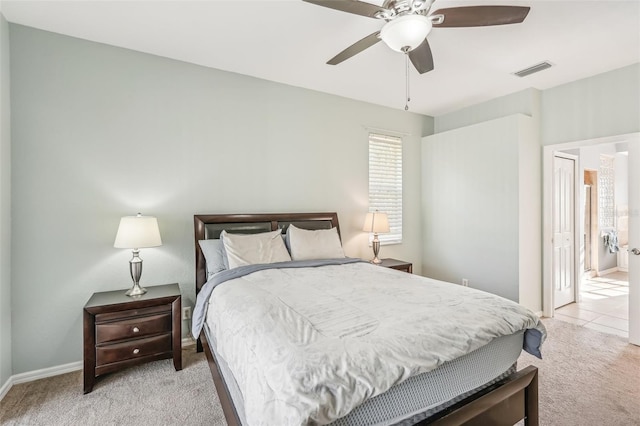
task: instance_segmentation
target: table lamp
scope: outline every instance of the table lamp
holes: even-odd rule
[[[389,222],[387,213],[375,212],[366,214],[363,230],[364,231],[374,234],[372,244],[374,256],[370,263],[379,264],[383,262],[377,257],[380,249],[380,242],[378,238],[378,233],[386,233],[390,232]]]
[[[133,287],[125,293],[129,296],[139,296],[147,292],[139,283],[142,271],[142,260],[139,256],[139,249],[153,247],[161,246],[162,244],[156,217],[150,216],[144,216],[139,213],[135,216],[126,216],[121,218],[114,245],[115,248],[127,248],[132,249],[133,256],[130,262],[130,272],[133,282]]]

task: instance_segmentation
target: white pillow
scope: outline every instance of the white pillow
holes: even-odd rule
[[[344,258],[345,256],[336,228],[321,230],[306,230],[298,228],[291,224],[288,228],[287,233],[291,254],[293,260]]]
[[[221,233],[221,237],[227,257],[229,269],[237,267],[254,264],[263,264],[287,261],[292,261],[284,244],[281,234],[281,229],[276,231],[254,234],[231,234],[224,231]]]

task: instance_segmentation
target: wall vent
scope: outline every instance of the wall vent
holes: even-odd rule
[[[519,71],[512,73],[515,75],[520,77],[524,77],[535,73],[549,68],[553,65],[549,62],[545,61],[540,63]]]

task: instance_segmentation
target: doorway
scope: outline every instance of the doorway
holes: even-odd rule
[[[627,274],[618,261],[618,271],[603,273],[598,269],[598,223],[599,198],[598,171],[584,168],[582,184],[582,214],[583,218],[582,229],[583,238],[580,256],[582,271],[578,286],[579,290],[575,302],[556,309],[555,318],[580,326],[628,338],[628,281]],[[618,168],[625,169],[627,165],[620,162],[625,158],[616,156],[616,178],[615,187],[627,187],[621,182],[617,182],[618,176]],[[615,199],[622,198],[624,204],[627,196],[621,197],[616,192]],[[620,233],[620,243],[627,240]],[[626,216],[626,209],[615,216],[619,218],[621,213]],[[616,211],[620,209],[616,201]]]
[[[640,345],[640,256],[631,256],[633,248],[640,248],[640,133],[586,140],[543,147],[543,284],[543,312],[545,316],[553,317],[555,312],[554,259],[555,255],[553,217],[554,185],[553,180],[555,155],[560,151],[579,153],[581,148],[594,148],[601,145],[612,144],[618,149],[621,145],[628,147],[629,173],[624,181],[628,183],[629,233],[629,265],[628,282],[620,276],[605,276],[610,273],[607,259],[600,265],[595,264],[603,254],[595,252],[594,247],[599,245],[602,252],[602,244],[595,244],[601,237],[599,231],[589,233],[588,228],[592,229],[601,222],[598,213],[597,200],[602,197],[598,193],[598,178],[591,180],[590,199],[590,213],[587,220],[586,188],[581,184],[576,187],[576,193],[583,202],[576,204],[582,208],[576,209],[581,215],[575,220],[580,229],[576,231],[576,247],[584,246],[584,241],[589,237],[591,248],[588,254],[585,250],[576,250],[576,276],[580,277],[585,267],[584,259],[590,256],[591,270],[600,271],[601,277],[594,277],[601,282],[589,283],[594,287],[607,287],[617,291],[627,290],[629,295],[625,307],[628,312],[628,336],[630,343]],[[591,289],[590,293],[597,295],[608,290]],[[578,287],[581,280],[577,279]],[[603,220],[609,217],[603,216]]]

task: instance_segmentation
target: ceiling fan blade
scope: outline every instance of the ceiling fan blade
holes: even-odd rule
[[[436,10],[432,15],[444,14],[444,21],[441,23],[434,23],[433,27],[469,27],[488,26],[510,24],[520,23],[524,21],[530,9],[529,7],[511,6],[467,6],[465,7],[455,7]]]
[[[383,8],[369,3],[362,2],[355,0],[303,0],[303,1],[325,7],[337,10],[355,14],[368,17],[375,18],[377,13],[387,11]]]
[[[336,65],[370,47],[377,43],[381,40],[379,37],[380,32],[378,31],[367,36],[350,46],[328,61],[327,64],[332,65]]]
[[[425,39],[419,46],[408,53],[410,59],[412,63],[419,73],[423,74],[430,71],[434,69],[433,56],[427,39]]]

